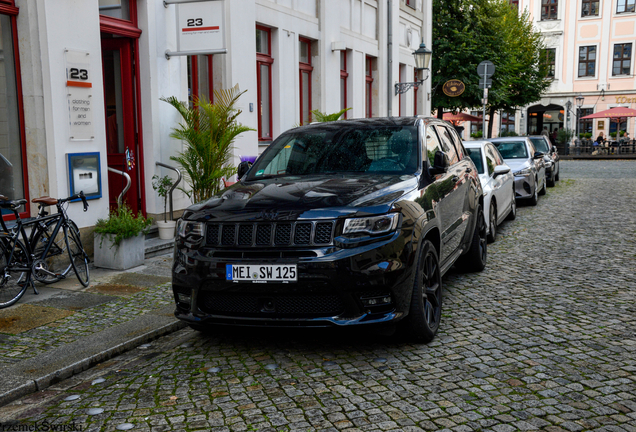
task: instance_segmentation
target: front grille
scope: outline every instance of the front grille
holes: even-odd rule
[[[206,245],[211,246],[222,246],[229,247],[233,246],[248,247],[293,246],[310,246],[315,245],[326,246],[332,244],[334,227],[334,221],[322,222],[308,222],[234,223],[208,223],[206,230]]]
[[[344,312],[344,304],[338,295],[333,295],[264,296],[258,296],[251,294],[224,294],[209,292],[201,292],[200,308],[204,313],[217,314],[271,317],[280,316],[335,316]]]

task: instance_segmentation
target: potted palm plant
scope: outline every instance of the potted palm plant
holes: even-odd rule
[[[168,195],[173,184],[172,179],[168,176],[159,177],[158,175],[154,175],[152,179],[152,184],[153,188],[163,200],[164,206],[164,221],[156,221],[157,226],[160,239],[170,239],[174,238],[174,233],[176,221],[171,220],[167,220],[167,205]]]

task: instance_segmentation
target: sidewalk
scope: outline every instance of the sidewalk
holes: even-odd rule
[[[173,316],[174,306],[170,282],[172,255],[164,255],[146,259],[143,266],[124,271],[91,268],[91,285],[87,288],[81,287],[73,272],[66,280],[50,285],[36,284],[40,294],[36,296],[30,288],[17,304],[5,309],[0,309],[0,365],[2,372],[0,379],[0,407],[24,395],[41,390],[54,383],[155,338],[183,327]]]

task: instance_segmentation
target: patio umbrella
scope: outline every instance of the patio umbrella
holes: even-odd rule
[[[610,109],[591,114],[580,118],[582,119],[605,118],[617,118],[632,117],[636,117],[636,110],[628,108],[620,107],[615,107]]]
[[[447,121],[454,122],[470,121],[473,122],[482,122],[482,118],[461,112],[456,114],[450,113],[452,112],[448,112],[443,114],[443,119]]]

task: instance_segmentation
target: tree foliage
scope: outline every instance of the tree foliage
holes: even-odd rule
[[[433,51],[433,87],[440,85],[450,79],[460,79],[466,84],[466,91],[459,97],[451,98],[440,92],[435,92],[432,105],[438,108],[438,116],[444,109],[456,111],[482,106],[483,89],[479,85],[479,77],[476,71],[480,61],[489,60],[494,63],[496,70],[492,78],[492,87],[489,91],[487,108],[492,116],[496,110],[515,109],[540,99],[541,95],[551,84],[546,78],[546,68],[541,62],[541,53],[544,46],[541,34],[533,29],[531,18],[527,11],[519,12],[505,0],[434,0]]]
[[[221,190],[221,179],[230,177],[235,174],[236,170],[231,164],[233,144],[237,136],[242,133],[255,130],[241,124],[236,119],[243,112],[235,107],[238,98],[243,94],[237,85],[230,89],[214,90],[215,103],[211,104],[206,98],[195,98],[193,108],[186,102],[180,102],[174,97],[160,98],[175,108],[184,121],[172,130],[171,137],[185,141],[186,149],[177,155],[170,158],[182,168],[184,179],[191,189],[179,188],[190,197],[194,203],[210,198]]]

